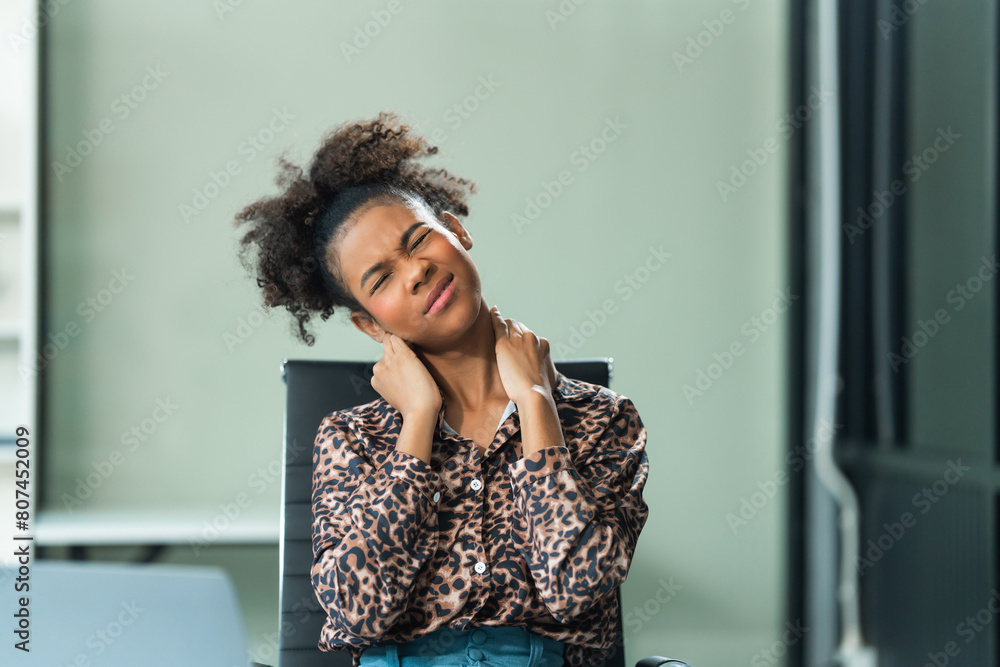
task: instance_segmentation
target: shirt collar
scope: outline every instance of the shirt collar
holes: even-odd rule
[[[557,383],[553,393],[558,400],[566,401],[570,401],[594,395],[598,389],[594,386],[566,376],[556,369]]]

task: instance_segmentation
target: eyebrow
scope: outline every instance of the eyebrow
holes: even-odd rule
[[[373,265],[365,271],[360,280],[360,288],[363,288],[365,283],[371,275],[376,273],[383,269],[387,266],[387,262],[383,260]],[[411,236],[417,229],[426,223],[418,222],[412,225],[403,232],[400,239],[400,246],[405,248],[408,243]]]

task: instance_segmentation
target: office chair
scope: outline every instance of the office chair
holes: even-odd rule
[[[360,405],[378,399],[379,395],[370,385],[374,362],[285,360],[281,367],[286,389],[280,557],[280,612],[279,667],[351,667],[351,656],[347,651],[325,652],[317,647],[326,614],[315,596],[310,577],[312,558],[312,521],[311,496],[313,447],[320,423],[331,412]],[[611,359],[555,361],[556,368],[566,376],[607,387],[611,376]],[[649,657],[637,663],[637,667],[688,667],[682,661],[661,657]],[[625,667],[623,650],[616,650],[603,667]],[[619,621],[618,638],[622,638],[622,627]]]

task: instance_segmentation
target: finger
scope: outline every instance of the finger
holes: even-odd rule
[[[507,335],[507,322],[500,315],[498,310],[495,306],[491,308],[491,319],[495,333],[498,337]]]
[[[390,333],[386,333],[384,338],[385,344],[385,350],[388,355],[393,355],[398,353],[398,346],[395,335]]]
[[[523,336],[530,331],[524,324],[517,320],[512,318],[505,318],[505,320],[508,325],[510,330],[514,335]]]

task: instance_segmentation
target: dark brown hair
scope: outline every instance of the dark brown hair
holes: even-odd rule
[[[412,207],[426,205],[439,218],[445,209],[458,216],[468,216],[466,197],[477,190],[474,181],[453,176],[445,170],[416,165],[416,161],[439,151],[420,136],[413,136],[394,112],[381,112],[376,119],[341,124],[324,135],[305,176],[303,170],[283,157],[277,159],[280,169],[275,181],[283,193],[250,203],[235,216],[233,227],[250,226],[239,242],[238,251],[241,264],[256,277],[257,286],[262,289],[265,309],[282,305],[297,319],[297,337],[311,347],[316,341],[305,325],[314,313],[326,321],[338,306],[372,317],[353,296],[342,279],[334,249],[347,221],[375,203],[394,203]],[[254,250],[253,260],[247,257]]]

